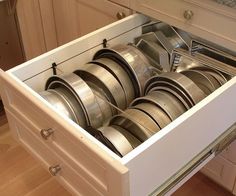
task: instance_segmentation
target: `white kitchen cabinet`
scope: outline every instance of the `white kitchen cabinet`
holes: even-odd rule
[[[57,47],[57,42],[56,37],[52,12],[51,5],[49,1],[41,0],[34,0],[30,1],[24,0],[18,0],[16,6],[17,18],[19,25],[19,29],[21,36],[22,44],[26,59],[28,60],[56,47]]]
[[[106,38],[110,47],[117,44],[130,42],[142,33],[142,26],[150,19],[142,15],[133,15],[124,19],[84,36],[6,72],[0,72],[1,92],[12,132],[24,147],[36,157],[44,166],[50,170],[52,166],[61,168],[56,177],[68,190],[77,195],[81,194],[88,195],[141,195],[170,193],[174,190],[183,182],[200,169],[215,156],[218,144],[226,139],[229,134],[235,133],[236,105],[234,98],[236,91],[236,81],[235,77],[222,86],[160,131],[122,158],[120,158],[95,139],[77,124],[57,113],[55,109],[36,93],[44,89],[45,80],[53,74],[51,67],[54,62],[58,65],[58,73],[67,73],[75,70],[78,66],[90,61],[95,51],[102,48],[102,40]],[[52,128],[55,132],[47,141],[40,136],[40,130]],[[184,31],[192,30],[200,36],[207,39],[201,30],[192,29],[185,26]],[[227,46],[227,37],[222,38],[220,34],[218,44]],[[154,1],[145,1],[153,4],[153,11],[159,7]],[[236,36],[229,47],[235,46]],[[150,10],[145,14],[155,15]],[[155,19],[160,19],[157,14]],[[226,23],[229,18],[224,18]],[[168,21],[168,15],[164,20]]]

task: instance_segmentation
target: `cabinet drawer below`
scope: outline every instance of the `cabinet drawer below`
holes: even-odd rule
[[[78,173],[78,171],[70,167],[63,159],[64,158],[60,156],[51,149],[42,141],[38,138],[33,135],[27,126],[23,122],[10,112],[6,109],[6,113],[11,126],[12,130],[18,133],[18,139],[23,146],[28,151],[35,157],[39,160],[42,165],[48,170],[51,170],[48,168],[58,166],[59,171],[53,174],[62,184],[74,194],[79,195],[104,195],[105,191],[98,190],[90,186],[90,182],[85,179],[82,175]]]
[[[202,172],[215,181],[227,189],[232,192],[232,191],[234,187],[236,172],[236,165],[233,164],[221,156],[217,156],[206,165],[202,170]]]

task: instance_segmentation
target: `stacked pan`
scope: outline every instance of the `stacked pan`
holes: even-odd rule
[[[131,44],[125,45],[121,44],[109,49],[107,48],[102,49],[96,52],[93,58],[93,62],[98,63],[96,62],[100,63],[98,59],[108,59],[113,61],[119,64],[125,71],[132,83],[132,93],[133,97],[138,97],[144,95],[144,86],[147,80],[154,75],[161,73],[161,71],[158,66],[156,67],[152,64],[140,50],[133,45]],[[133,99],[129,99],[129,101],[131,100]]]
[[[110,49],[101,49],[95,54],[92,61],[81,66],[72,73],[51,76],[46,82],[45,91],[38,93],[50,103],[60,112],[64,114],[84,128],[90,127],[97,128],[103,126],[110,118],[126,108],[132,101],[134,99],[144,94],[144,85],[148,79],[158,73],[159,73],[159,70],[152,66],[146,58],[134,45],[118,45]]]
[[[118,45],[112,48],[105,48],[96,52],[91,62],[81,65],[72,73],[51,76],[46,82],[45,91],[38,93],[43,97],[59,111],[77,123],[113,151],[121,157],[125,155],[166,126],[226,82],[226,78],[221,72],[201,64],[192,66],[185,66],[187,61],[182,58],[174,61],[179,64],[182,62],[183,66],[175,72],[161,72],[160,68],[154,64],[133,45]]]
[[[98,129],[99,134],[102,135],[109,140],[109,143],[100,137],[97,138],[120,156],[123,156],[129,152],[139,144],[143,142],[159,131],[203,99],[209,94],[225,83],[224,77],[220,78],[216,75],[217,71],[211,68],[203,67],[197,67],[192,69],[186,70],[180,73],[174,72],[167,72],[151,77],[146,83],[144,90],[145,96],[134,99],[126,110],[117,115],[113,116],[109,122],[109,125]]]

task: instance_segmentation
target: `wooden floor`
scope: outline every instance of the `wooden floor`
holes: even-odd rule
[[[35,160],[12,138],[10,134],[8,125],[5,117],[0,115],[0,196],[69,196],[70,194],[51,177],[48,172],[41,167],[36,160]],[[193,177],[174,194],[174,196],[229,196],[232,195],[217,185],[206,177],[200,173],[198,173]]]

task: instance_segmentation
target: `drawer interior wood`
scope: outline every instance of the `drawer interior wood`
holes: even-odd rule
[[[6,107],[11,112],[21,113],[23,118],[26,118],[26,126],[32,127],[37,130],[34,134],[45,126],[52,125],[55,130],[60,130],[58,137],[65,135],[71,142],[72,146],[69,148],[69,141],[58,140],[56,135],[54,139],[60,143],[49,145],[57,145],[53,151],[55,154],[64,150],[70,158],[66,160],[67,164],[72,164],[74,162],[90,175],[94,172],[93,181],[90,185],[97,187],[101,186],[108,191],[113,191],[114,195],[124,195],[129,193],[132,195],[147,195],[160,186],[170,178],[223,133],[229,127],[235,122],[236,116],[236,105],[234,99],[236,92],[236,78],[232,79],[185,113],[171,123],[159,132],[150,138],[121,159],[76,124],[60,115],[41,97],[36,92],[44,90],[45,80],[52,75],[51,63],[56,63],[58,73],[66,73],[70,72],[83,63],[90,61],[95,51],[102,47],[102,40],[106,38],[110,46],[120,43],[125,43],[132,42],[134,38],[142,33],[141,25],[145,23],[148,19],[141,15],[133,15],[123,20],[108,26],[69,43],[21,65],[5,73],[1,73],[1,90]],[[71,148],[77,145],[77,150]],[[54,150],[57,148],[61,148],[61,151]],[[28,130],[24,132],[32,132],[34,131]]]

